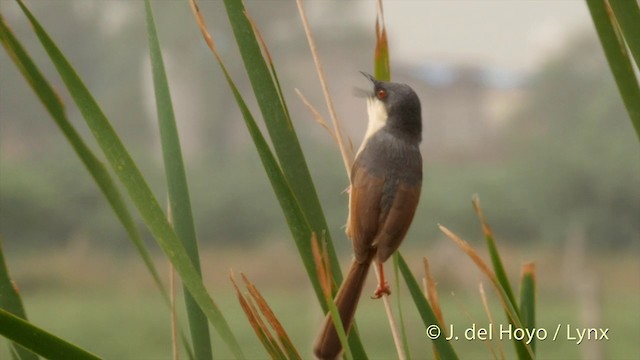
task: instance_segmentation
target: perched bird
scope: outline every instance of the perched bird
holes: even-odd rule
[[[372,261],[380,268],[380,280],[372,298],[379,298],[384,294],[390,294],[389,284],[384,280],[383,264],[399,247],[407,232],[414,216],[421,192],[422,178],[422,159],[419,147],[422,136],[422,122],[420,101],[413,89],[405,84],[380,81],[368,74],[362,73],[373,83],[373,92],[367,94],[368,125],[364,139],[357,153],[350,175],[349,210],[346,233],[352,242],[355,257],[335,299],[345,331],[348,333],[354,318],[356,308]],[[314,347],[314,354],[321,359],[334,359],[341,353],[342,347],[331,318],[328,313]]]

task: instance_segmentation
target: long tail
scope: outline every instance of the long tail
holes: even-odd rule
[[[347,276],[337,293],[335,300],[342,322],[347,334],[353,321],[356,309],[371,263],[372,257],[369,257],[365,262],[361,263],[354,260],[351,266]],[[336,359],[342,350],[342,346],[338,337],[337,332],[332,319],[328,313],[314,346],[314,354],[320,359]]]

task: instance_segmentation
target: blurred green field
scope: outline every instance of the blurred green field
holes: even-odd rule
[[[172,350],[169,313],[137,258],[104,253],[78,245],[41,255],[25,254],[8,258],[10,269],[21,291],[30,320],[38,326],[108,359],[171,359]],[[584,358],[585,352],[612,359],[633,359],[640,353],[640,306],[639,265],[632,251],[614,256],[586,257],[590,275],[596,273],[598,290],[594,299],[600,327],[609,328],[609,341],[586,341],[579,345],[566,338],[566,326],[584,327],[583,303],[575,291],[566,285],[566,269],[558,268],[560,254],[552,251],[508,251],[503,254],[508,271],[515,281],[524,255],[537,262],[539,290],[537,312],[537,325],[548,331],[548,339],[537,343],[539,359],[565,359]],[[310,348],[322,316],[292,248],[274,246],[254,249],[252,253],[236,250],[204,251],[205,279],[215,302],[221,308],[249,358],[258,359],[267,357],[240,308],[228,278],[229,268],[246,273],[264,294],[304,358],[311,358]],[[431,254],[432,272],[438,283],[446,323],[453,323],[459,339],[453,346],[462,358],[492,358],[503,350],[507,358],[514,358],[513,344],[507,340],[497,341],[498,335],[494,329],[494,341],[466,341],[462,331],[474,324],[478,327],[486,327],[489,323],[478,292],[478,282],[483,281],[496,327],[507,323],[495,293],[468,260],[450,244],[444,244],[442,248],[404,252],[416,275],[422,276],[420,253]],[[397,358],[381,302],[371,300],[365,295],[375,287],[372,281],[365,290],[357,315],[358,326],[371,359]],[[401,287],[402,304],[413,359],[433,358],[429,342],[424,333],[425,329],[405,288]],[[231,355],[214,332],[213,341],[217,358],[227,358]],[[559,324],[563,326],[556,341],[551,341],[554,332]],[[158,267],[168,275],[168,265],[159,259]],[[9,356],[3,341],[2,358]],[[393,290],[397,290],[396,282],[392,281]]]

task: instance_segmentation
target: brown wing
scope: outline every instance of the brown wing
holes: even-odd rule
[[[410,184],[400,182],[391,207],[385,219],[380,219],[385,223],[375,237],[374,244],[377,248],[377,260],[381,263],[385,261],[397,250],[405,236],[410,226],[416,210],[420,196],[421,188],[421,182]]]
[[[347,224],[347,236],[352,239],[355,256],[358,262],[364,262],[370,259],[369,255],[373,241],[379,229],[380,202],[383,189],[384,181],[382,178],[374,176],[357,165],[353,167],[351,178],[352,176],[349,203],[349,216]]]

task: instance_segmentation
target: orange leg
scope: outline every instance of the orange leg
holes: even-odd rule
[[[378,263],[379,272],[380,276],[380,280],[376,289],[372,297],[373,299],[377,299],[381,298],[383,294],[390,295],[391,293],[390,288],[388,284],[385,280],[384,273],[383,263]]]

